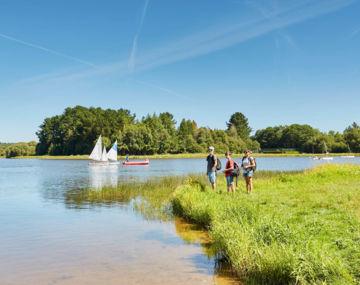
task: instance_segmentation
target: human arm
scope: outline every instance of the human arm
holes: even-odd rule
[[[231,160],[230,162],[226,164],[227,169],[226,167],[225,170],[222,172],[224,173],[234,170],[234,162]]]
[[[216,170],[217,162],[217,158],[214,154],[213,158],[214,160],[214,164],[211,170],[212,171],[214,172]]]

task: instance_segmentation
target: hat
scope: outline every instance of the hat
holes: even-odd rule
[[[215,149],[213,148],[215,147],[211,146],[210,145],[209,150],[213,150],[212,151]]]

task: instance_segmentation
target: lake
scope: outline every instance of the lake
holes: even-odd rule
[[[134,183],[145,180],[150,177],[205,172],[206,164],[205,159],[179,159],[151,160],[149,166],[136,166],[88,167],[88,161],[78,160],[37,160],[28,159],[20,160],[0,159],[0,284],[185,284],[233,284],[237,282],[226,269],[219,268],[218,264],[208,251],[208,238],[205,232],[179,219],[164,221],[147,219],[133,209],[130,203],[86,205],[77,208],[66,198],[68,194],[82,188],[99,188],[106,185],[116,186],[122,183]],[[317,161],[307,157],[271,158],[257,158],[258,170],[298,170],[312,167],[327,161]],[[334,157],[333,163],[360,163],[360,158],[349,159]],[[223,166],[226,160],[222,159]]]

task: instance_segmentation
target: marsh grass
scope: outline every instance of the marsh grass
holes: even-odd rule
[[[143,182],[128,183],[117,187],[105,187],[101,190],[89,189],[67,193],[66,202],[76,207],[103,205],[115,206],[119,204],[132,205],[133,209],[147,219],[158,219],[162,220],[173,219],[173,213],[197,224],[209,232],[212,242],[211,248],[212,256],[217,256],[220,264],[230,264],[238,276],[247,284],[360,284],[360,166],[352,165],[337,165],[329,164],[303,171],[284,172],[278,171],[259,171],[255,173],[254,192],[250,195],[245,194],[245,185],[241,178],[235,194],[227,193],[225,180],[222,175],[217,175],[217,191],[211,190],[206,175],[196,175],[156,178]],[[179,228],[179,232],[189,241],[194,239],[188,232]],[[208,243],[203,240],[198,242],[207,249]]]
[[[207,186],[203,189],[197,185],[203,183],[188,180],[186,185],[177,188],[172,201],[174,213],[208,228],[211,237],[217,251],[232,264],[233,268],[248,284],[360,284],[360,168],[354,165],[334,165],[328,164],[309,170],[291,173],[277,172],[259,172],[254,184],[254,194],[246,195],[244,189],[235,194],[225,194],[225,181],[219,178],[217,191],[213,191]],[[245,189],[243,182],[240,186]]]
[[[68,191],[65,195],[65,200],[67,205],[72,208],[78,208],[104,206],[111,206],[118,205],[131,206],[134,210],[142,215],[146,219],[157,219],[166,220],[172,218],[171,203],[172,194],[178,186],[186,184],[189,179],[196,181],[203,181],[207,177],[199,175],[193,174],[188,176],[182,176],[160,177],[153,178],[146,181],[135,181],[120,185],[116,187],[106,186],[100,189],[76,189],[72,191]]]

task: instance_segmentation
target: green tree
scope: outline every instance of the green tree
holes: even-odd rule
[[[352,152],[360,152],[360,127],[355,121],[351,126],[347,127],[344,132],[344,138],[347,144]]]
[[[24,156],[35,155],[35,151],[37,143],[33,141],[32,141],[28,143],[21,142],[13,144],[10,145],[5,148],[4,153],[7,158],[9,158],[19,156]]]
[[[227,124],[227,129],[230,130],[232,126],[234,126],[236,130],[239,137],[243,139],[247,139],[249,136],[252,130],[249,125],[248,120],[245,116],[245,115],[239,112],[235,112],[237,113],[232,114],[228,123]]]
[[[269,127],[265,129],[259,130],[256,131],[254,138],[256,140],[260,143],[261,148],[277,148],[282,147],[281,141],[282,137],[282,134],[285,127],[281,126],[277,126],[273,127]]]

